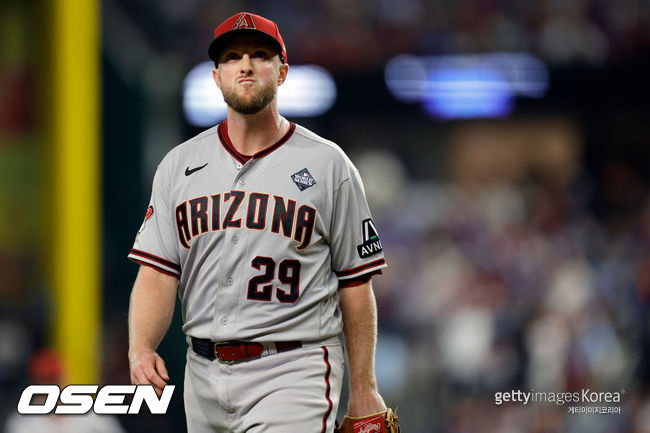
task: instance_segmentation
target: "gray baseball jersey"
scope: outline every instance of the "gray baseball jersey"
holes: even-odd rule
[[[381,244],[366,201],[361,179],[355,167],[338,146],[291,122],[288,132],[270,147],[250,157],[238,153],[228,138],[227,120],[171,150],[161,162],[154,177],[150,205],[129,256],[132,260],[178,277],[185,333],[190,336],[218,341],[242,340],[259,341],[317,340],[339,335],[342,327],[337,291],[340,282],[376,272],[386,266]]]

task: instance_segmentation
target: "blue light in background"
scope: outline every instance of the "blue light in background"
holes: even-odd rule
[[[226,106],[221,93],[214,82],[212,76],[212,71],[215,65],[211,62],[203,62],[191,69],[185,78],[183,86],[183,110],[187,121],[194,126],[203,127],[211,126],[226,118]]]
[[[329,72],[321,67],[313,65],[296,65],[290,67],[286,82],[278,88],[278,105],[280,113],[287,116],[308,117],[316,117],[324,113],[330,109],[336,100],[337,94],[336,86],[333,78]]]
[[[337,92],[333,78],[325,69],[312,65],[291,65],[286,82],[278,88],[278,106],[280,113],[287,116],[306,117],[316,117],[328,111],[336,100]],[[190,124],[199,127],[206,127],[211,126],[225,119],[227,115],[227,107],[220,92],[212,79],[213,62],[203,62],[189,71],[184,81],[183,92],[183,108],[186,119]]]
[[[428,113],[443,119],[486,117],[502,117],[507,115],[512,109],[513,94],[508,83],[499,74],[492,70],[466,69],[446,69],[440,68],[428,79],[428,87],[422,104]]]
[[[400,55],[390,60],[385,67],[385,80],[388,87],[392,94],[399,100],[406,103],[419,102],[426,90],[427,82],[427,72],[425,64],[422,58],[410,55]]]
[[[405,103],[419,102],[428,113],[435,117],[442,119],[471,118],[492,118],[508,116],[514,106],[514,98],[518,95],[535,98],[540,98],[544,96],[548,87],[548,70],[542,61],[527,53],[490,53],[478,55],[456,55],[421,57],[403,55],[395,57],[388,62],[385,69],[385,79],[388,89],[395,98]]]

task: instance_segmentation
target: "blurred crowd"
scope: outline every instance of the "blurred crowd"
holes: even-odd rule
[[[452,168],[448,179],[433,181],[413,179],[403,162],[392,153],[368,150],[358,156],[359,167],[375,210],[389,265],[384,276],[375,279],[381,322],[378,362],[379,380],[389,400],[399,401],[406,432],[650,432],[649,318],[650,272],[650,190],[647,186],[631,208],[610,213],[610,218],[597,218],[593,208],[594,181],[580,165],[580,139],[558,123],[541,121],[538,125],[525,125],[522,144],[508,139],[523,128],[515,122],[499,125],[464,126],[461,133],[450,139],[453,150],[446,163]],[[619,407],[623,415],[578,415],[568,413],[569,407],[585,404],[495,404],[496,391],[580,392],[584,390],[622,393],[622,404],[607,405]],[[632,191],[634,185],[626,184],[622,190]]]
[[[131,16],[150,37],[149,43],[161,50],[185,50],[200,59],[205,59],[204,41],[221,17],[226,17],[239,10],[256,11],[277,21],[289,46],[289,62],[320,64],[333,71],[376,67],[395,55],[405,53],[422,54],[477,53],[488,51],[522,51],[534,53],[553,64],[582,63],[601,65],[607,62],[633,59],[646,51],[650,45],[650,6],[643,0],[627,0],[616,2],[596,0],[543,0],[531,2],[518,2],[514,0],[486,1],[464,0],[403,0],[398,2],[385,0],[322,0],[303,2],[296,0],[276,1],[250,0],[210,2],[191,0],[185,2],[142,0],[136,2],[118,0],[105,5],[107,9],[120,8],[126,16]],[[187,28],[193,29],[194,38],[187,38]]]
[[[421,0],[391,1],[362,1],[322,0],[299,8],[295,2],[278,10],[270,3],[266,8],[268,14],[276,14],[286,23],[298,34],[310,34],[311,38],[297,38],[299,55],[310,62],[323,62],[333,68],[367,67],[385,62],[386,57],[406,52],[420,54],[477,53],[488,51],[522,51],[536,53],[551,63],[583,62],[600,65],[608,60],[632,57],[646,50],[650,44],[650,33],[647,26],[650,21],[650,8],[641,1],[606,2],[585,0],[524,2],[508,1],[425,1]]]

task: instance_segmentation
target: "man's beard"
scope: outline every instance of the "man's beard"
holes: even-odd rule
[[[222,89],[224,100],[229,107],[235,111],[247,115],[257,113],[269,105],[275,96],[276,90],[271,83],[262,87],[259,92],[254,95],[249,99],[246,99],[237,94],[234,87],[231,87],[227,89]]]

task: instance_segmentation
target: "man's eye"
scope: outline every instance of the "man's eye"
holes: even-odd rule
[[[231,52],[233,53],[228,53],[226,56],[226,60],[237,60],[239,57],[237,53]]]
[[[256,51],[253,55],[254,57],[259,58],[266,58],[268,57],[266,52],[259,50],[261,51]]]

